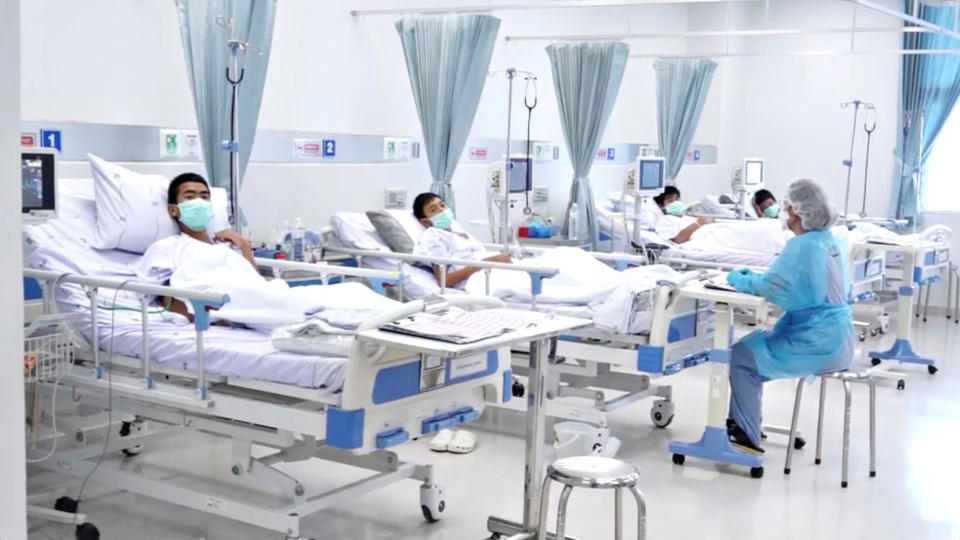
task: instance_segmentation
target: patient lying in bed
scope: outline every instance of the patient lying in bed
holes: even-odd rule
[[[475,238],[467,232],[454,220],[452,212],[440,196],[433,193],[422,193],[415,198],[413,206],[414,215],[426,229],[414,245],[413,254],[421,256],[462,259],[480,261],[510,263],[511,259],[507,255],[491,253]],[[479,271],[479,268],[463,266],[447,266],[446,287],[462,288],[469,277]],[[441,284],[442,272],[441,266],[435,265],[433,269],[438,284]]]
[[[181,234],[156,241],[144,254],[137,267],[139,279],[166,284],[176,288],[217,291],[228,294],[231,301],[215,313],[214,319],[242,324],[259,329],[270,329],[304,321],[308,317],[324,311],[350,309],[356,311],[368,310],[370,315],[395,307],[396,303],[356,283],[326,286],[290,288],[284,280],[266,280],[256,269],[249,243],[231,230],[220,231],[210,239],[205,231],[212,215],[209,203],[209,189],[204,179],[195,173],[177,176],[171,183],[168,194],[168,210],[172,219],[177,220]],[[177,300],[161,299],[171,312],[180,314],[192,320],[192,308]],[[350,294],[339,294],[341,288]]]

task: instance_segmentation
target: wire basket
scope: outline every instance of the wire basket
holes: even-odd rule
[[[23,365],[24,382],[29,383],[55,381],[67,372],[73,362],[76,348],[76,342],[73,326],[78,314],[42,315],[25,329]]]

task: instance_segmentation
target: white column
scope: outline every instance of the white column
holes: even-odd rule
[[[0,242],[7,247],[7,255],[0,268],[0,360],[0,415],[0,433],[4,434],[0,449],[0,476],[3,480],[3,502],[0,506],[0,539],[26,539],[25,503],[24,406],[22,375],[22,327],[23,317],[21,243],[21,194],[17,180],[20,176],[19,142],[20,124],[20,0],[5,0],[0,2],[0,180],[0,237]]]

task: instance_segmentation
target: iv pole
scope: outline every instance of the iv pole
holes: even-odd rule
[[[236,38],[234,32],[234,22],[232,18],[228,19],[219,15],[216,19],[216,24],[226,30],[228,34],[227,46],[230,52],[230,57],[225,71],[226,79],[232,88],[231,107],[231,130],[230,139],[221,142],[221,149],[230,153],[230,212],[229,221],[234,231],[241,235],[242,227],[240,216],[239,193],[240,174],[239,147],[239,114],[238,110],[239,86],[243,79],[245,70],[239,66],[238,55],[251,49],[259,55],[263,55],[263,50],[249,43]]]
[[[854,110],[854,116],[849,155],[848,159],[843,161],[843,165],[848,167],[845,192],[843,221],[845,224],[849,222],[849,203],[850,189],[852,177],[853,157],[858,126],[858,116],[860,107],[863,106],[868,109],[875,109],[874,105],[870,103],[865,103],[859,100],[855,100],[850,102],[842,103],[840,108],[845,109],[853,104]]]
[[[497,70],[489,72],[488,77],[500,73],[505,73],[508,80],[507,128],[506,139],[505,164],[505,169],[506,177],[501,179],[502,184],[508,182],[510,172],[513,167],[510,157],[512,118],[512,110],[513,90],[514,80],[517,74],[521,73],[531,78],[536,78],[535,73],[524,71],[519,71],[515,68],[508,68],[504,70]],[[503,184],[503,196],[502,205],[500,209],[500,236],[499,240],[502,245],[502,250],[504,254],[509,254],[509,184]]]
[[[872,134],[877,130],[877,120],[876,109],[870,106],[865,113],[864,129],[866,133],[867,139],[865,164],[863,193],[863,197],[860,215],[861,219],[866,217],[866,206],[867,196],[869,163]],[[872,124],[868,121],[872,117]]]

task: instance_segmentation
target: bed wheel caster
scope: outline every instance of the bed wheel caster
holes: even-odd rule
[[[880,365],[881,361],[879,358],[871,358],[871,364],[872,366],[876,366]]]
[[[865,342],[866,338],[866,334],[864,333],[860,333],[858,336],[858,340],[861,342]]]
[[[750,469],[750,474],[751,478],[753,478],[758,479],[763,477],[764,471],[763,467],[754,467]]]
[[[904,390],[905,388],[905,382],[903,379],[899,379],[897,383],[897,389],[900,390]]]
[[[74,514],[77,513],[79,505],[79,501],[69,497],[64,496],[57,499],[54,504],[54,509],[61,512],[72,513]]]
[[[938,368],[936,366],[932,365],[928,365],[927,368],[929,374],[932,375],[936,374],[938,372]]]
[[[132,457],[140,454],[143,448],[141,444],[138,444],[133,446],[121,449],[122,453],[129,457]],[[120,438],[129,436],[133,430],[133,422],[128,422],[124,421],[121,425],[119,432]]]
[[[802,450],[804,447],[806,443],[805,439],[801,437],[796,437],[794,440],[794,449],[798,450]]]
[[[663,400],[659,400],[653,403],[650,413],[650,417],[653,424],[658,428],[665,428],[669,426],[674,418],[674,405],[671,401]]]
[[[96,526],[90,523],[84,523],[76,527],[75,534],[76,540],[99,540],[100,534]]]
[[[685,455],[681,454],[673,454],[672,459],[673,463],[676,465],[683,465],[685,461]]]
[[[420,488],[420,503],[422,512],[424,517],[427,522],[432,523],[439,521],[446,507],[444,498],[446,493],[441,487],[435,484],[423,484]]]
[[[880,333],[880,329],[879,328],[875,328],[870,331],[870,333],[871,337],[875,337]]]

